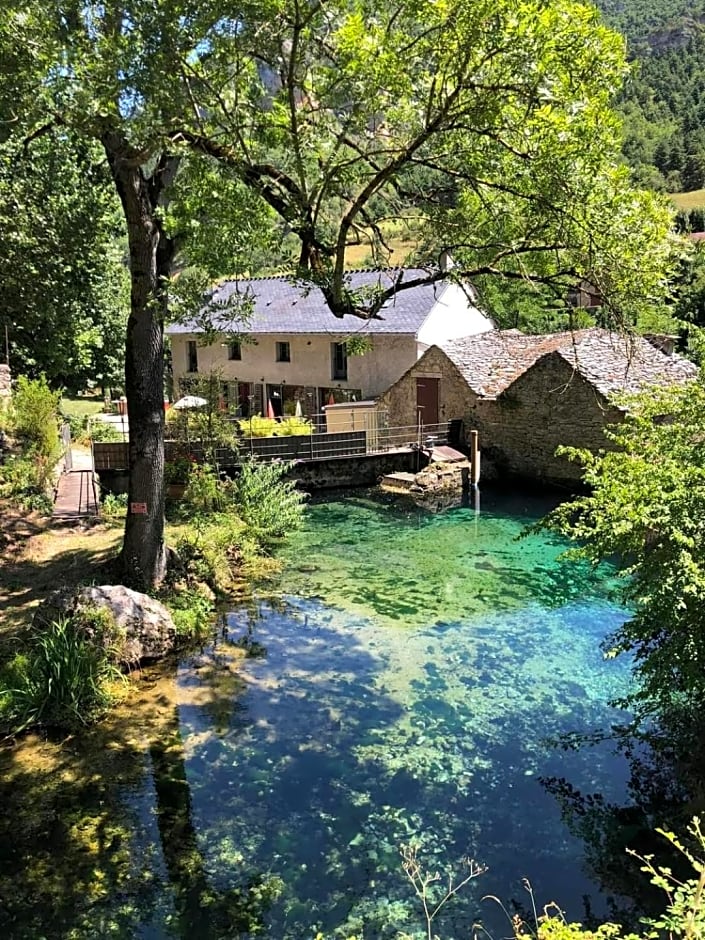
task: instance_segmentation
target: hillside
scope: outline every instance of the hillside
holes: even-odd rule
[[[678,44],[678,37],[688,37],[705,10],[704,0],[636,0],[595,0],[595,4],[603,13],[607,22],[626,36],[632,49],[643,46],[648,49],[662,48],[672,43]]]
[[[607,22],[624,33],[628,41],[633,70],[618,104],[624,123],[624,159],[634,170],[639,184],[662,191],[677,192],[696,190],[705,187],[705,78],[702,67],[705,57],[705,0],[689,3],[685,0],[596,0]]]

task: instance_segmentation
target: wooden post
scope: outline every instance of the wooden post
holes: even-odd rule
[[[478,445],[478,431],[473,429],[470,433],[470,482],[471,486],[477,486],[480,478],[480,453]]]

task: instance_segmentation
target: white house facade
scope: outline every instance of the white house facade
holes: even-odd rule
[[[206,345],[198,322],[171,325],[166,329],[171,342],[175,392],[180,395],[193,390],[201,377],[216,374],[222,385],[223,402],[242,415],[265,413],[270,402],[275,414],[318,413],[326,404],[376,398],[397,380],[431,345],[493,329],[493,322],[474,305],[472,292],[454,283],[426,285],[398,291],[382,310],[379,318],[367,321],[351,316],[335,318],[318,288],[301,288],[283,276],[226,282],[219,286],[212,297],[213,309],[229,303],[235,294],[247,299],[248,317],[237,330],[222,317],[223,332],[214,344]],[[390,286],[400,273],[351,272],[352,287]],[[365,340],[365,353],[356,355],[350,340]],[[402,272],[405,279],[412,279],[424,272],[411,270]]]

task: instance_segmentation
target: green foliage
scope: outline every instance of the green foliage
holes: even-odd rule
[[[18,376],[13,395],[13,419],[14,433],[24,448],[49,461],[57,459],[60,452],[58,429],[58,419],[60,399],[60,393],[51,390],[44,375],[34,381],[24,376]]]
[[[98,420],[87,420],[85,434],[76,439],[78,443],[102,442],[119,442],[125,440],[125,436],[120,430],[110,423]]]
[[[581,544],[572,553],[596,563],[605,559],[616,559],[621,569],[623,598],[633,611],[631,617],[606,642],[605,651],[608,656],[631,652],[639,687],[627,702],[641,716],[654,712],[667,712],[677,705],[691,706],[701,702],[705,691],[705,622],[702,616],[705,595],[705,384],[702,377],[695,383],[669,389],[655,389],[628,400],[630,414],[607,434],[613,449],[597,456],[583,451],[563,451],[583,464],[588,494],[557,508],[545,523]]]
[[[59,394],[51,391],[44,376],[33,380],[21,375],[17,380],[9,421],[22,453],[9,456],[0,466],[0,495],[17,502],[27,508],[47,512],[51,511],[50,493],[55,467],[61,452],[58,431]]]
[[[293,0],[251,6],[245,15],[220,0],[166,0],[157,4],[125,3],[117,17],[110,4],[76,5],[47,0],[8,0],[0,55],[19,71],[10,84],[22,98],[10,103],[12,145],[18,153],[24,141],[47,147],[51,161],[72,169],[71,188],[84,197],[90,173],[108,179],[107,168],[95,162],[97,144],[103,146],[127,223],[133,288],[126,347],[131,413],[146,416],[163,367],[159,342],[140,345],[139,336],[157,335],[167,311],[173,262],[188,256],[190,238],[196,266],[209,277],[243,269],[242,254],[264,228],[270,241],[272,214],[298,248],[288,272],[320,287],[333,314],[367,316],[379,312],[394,290],[352,291],[345,274],[346,247],[364,234],[376,266],[387,268],[391,256],[381,226],[390,218],[414,217],[421,241],[415,260],[427,264],[429,283],[440,276],[433,268],[442,249],[455,249],[457,277],[485,274],[552,284],[558,292],[587,276],[602,293],[610,321],[635,323],[642,309],[664,297],[672,261],[670,210],[664,201],[631,188],[627,171],[619,167],[618,123],[610,105],[627,70],[623,40],[604,26],[595,10],[568,0],[524,0],[519,13],[513,0],[424,0],[396,7],[374,0],[363,9],[354,0],[338,0],[308,9]],[[147,521],[127,514],[124,557],[138,560],[137,580],[152,584],[161,575],[162,516],[151,513]],[[154,504],[156,484],[145,471],[161,442],[161,424],[144,424],[133,445],[134,482],[146,502]],[[65,304],[58,319],[71,322],[67,336],[84,337],[93,327]],[[236,249],[218,226],[232,216]],[[31,251],[19,251],[13,271],[27,269]],[[73,233],[68,225],[49,245],[63,244]],[[78,262],[67,281],[84,287]],[[87,213],[63,214],[76,229]],[[199,434],[207,442],[218,440],[211,425]],[[276,77],[268,66],[272,49],[278,50]],[[82,148],[81,160],[59,146]],[[253,222],[239,234],[238,225],[249,215]],[[41,279],[18,277],[20,283],[43,284]]]
[[[373,263],[384,268],[390,261],[383,227],[391,219],[413,218],[421,243],[420,260],[434,262],[443,248],[454,248],[460,275],[495,274],[554,282],[593,274],[617,316],[633,315],[640,303],[662,293],[668,212],[659,202],[630,190],[628,178],[617,169],[620,136],[610,102],[627,71],[623,41],[602,24],[596,11],[568,0],[527,0],[518,16],[511,0],[415,3],[396,10],[378,2],[364,12],[346,0],[304,14],[297,3],[253,8],[244,25],[222,1],[209,0],[195,11],[166,3],[151,14],[134,3],[119,22],[96,7],[88,25],[77,15],[67,32],[63,10],[49,0],[35,0],[46,34],[47,73],[37,85],[37,102],[51,98],[52,108],[80,138],[105,138],[105,122],[137,148],[147,167],[156,165],[163,148],[179,153],[180,170],[170,193],[164,223],[168,234],[191,247],[190,261],[206,277],[250,271],[259,263],[253,241],[275,250],[284,227],[299,244],[297,275],[320,286],[335,313],[379,309],[385,298],[354,293],[344,279],[345,252],[350,242],[366,238]],[[257,65],[273,47],[284,51],[277,83]],[[115,100],[141,101],[139,109],[116,110]],[[187,276],[172,288],[188,296]],[[196,290],[182,307],[197,309]],[[370,133],[383,114],[384,133]],[[55,56],[62,68],[50,69]]]
[[[124,519],[127,509],[127,494],[119,494],[107,493],[101,501],[100,508],[101,516],[111,522]]]
[[[0,226],[4,235],[0,244],[0,291],[3,297],[2,323],[8,324],[12,368],[36,378],[45,373],[52,385],[76,391],[93,384],[110,385],[119,380],[124,356],[123,333],[129,304],[127,290],[128,274],[123,262],[124,244],[118,201],[108,187],[111,181],[98,144],[88,144],[64,128],[61,133],[47,133],[25,147],[21,138],[0,142]],[[0,121],[5,128],[11,124],[0,108]]]
[[[223,484],[216,469],[208,464],[192,464],[183,498],[187,512],[194,514],[207,514],[222,511],[225,507],[227,499],[227,489]]]
[[[204,640],[213,632],[214,612],[214,605],[211,597],[197,587],[188,587],[180,586],[178,590],[171,590],[160,598],[170,611],[176,627],[177,635],[181,640]]]
[[[27,457],[11,455],[0,465],[0,496],[9,500],[29,510],[34,510],[47,514],[51,512],[53,502],[47,489],[54,469],[44,458],[31,456]]]
[[[227,595],[232,591],[236,578],[247,563],[257,555],[259,547],[248,531],[244,522],[231,512],[212,515],[196,520],[190,531],[179,539],[176,546],[177,554],[189,580],[206,584],[219,593]]]
[[[629,849],[629,854],[642,863],[641,870],[650,876],[651,883],[665,893],[668,902],[663,914],[656,918],[641,918],[646,930],[639,933],[625,933],[619,925],[607,922],[593,929],[585,929],[581,924],[567,922],[556,904],[548,905],[534,927],[529,927],[516,916],[513,920],[515,940],[632,940],[682,937],[686,940],[701,940],[705,935],[705,863],[703,859],[705,845],[699,817],[694,817],[687,831],[695,844],[697,854],[687,848],[675,834],[661,829],[656,829],[687,861],[695,876],[685,880],[677,878],[669,866],[655,863],[653,856],[641,856]]]
[[[701,0],[636,0],[598,0],[596,5],[605,13],[606,19],[627,36],[637,46],[652,36],[655,45],[660,35],[665,39],[681,24],[684,33],[692,22],[691,17],[701,12],[703,8]]]
[[[164,479],[166,483],[187,484],[191,471],[197,463],[196,458],[192,456],[178,455],[165,462],[164,467]]]
[[[101,716],[114,700],[113,686],[122,676],[111,660],[111,643],[102,639],[111,636],[101,612],[83,612],[79,618],[58,620],[34,632],[27,655],[17,656],[12,660],[0,679],[0,693],[4,699],[3,715],[13,731],[20,731],[34,725],[51,726],[69,730],[87,724]],[[87,638],[88,632],[93,635],[92,641]]]
[[[677,851],[688,860],[696,876],[681,882],[667,866],[654,865],[653,858],[649,856],[641,858],[635,852],[630,853],[643,862],[643,871],[651,875],[652,884],[664,891],[668,898],[668,905],[664,914],[659,918],[644,919],[645,924],[651,928],[650,936],[662,936],[664,931],[671,937],[684,937],[688,940],[701,940],[705,935],[705,842],[699,817],[694,817],[689,827],[688,832],[697,845],[700,855],[696,856],[674,833],[657,828],[657,832],[666,838]]]
[[[191,522],[190,531],[179,539],[176,547],[179,559],[190,581],[203,582],[222,593],[230,593],[237,576],[246,571],[264,573],[257,556],[270,553],[277,544],[302,524],[305,495],[296,490],[295,482],[283,479],[288,468],[285,464],[247,461],[235,480],[222,478],[211,465],[199,465],[192,469],[180,509]]]
[[[235,425],[229,418],[222,399],[222,386],[223,378],[220,372],[214,371],[190,381],[187,394],[205,399],[206,404],[201,407],[181,409],[171,408],[166,415],[166,425],[168,438],[179,442],[187,451],[191,443],[198,443],[205,452],[208,458],[214,461],[216,448],[227,448],[234,449],[236,445]]]
[[[284,479],[289,468],[287,464],[278,462],[258,462],[252,460],[244,462],[234,482],[233,506],[240,517],[247,525],[250,533],[265,551],[291,532],[300,527],[303,517],[303,504],[307,495],[296,489],[296,481]]]
[[[622,9],[633,14],[638,6],[651,7],[637,16],[641,28],[657,19],[657,27],[649,37],[640,31],[635,37],[630,25],[626,27],[638,42],[631,47],[639,56],[623,92],[619,107],[623,117],[624,131],[623,154],[641,185],[672,193],[701,190],[705,183],[705,135],[701,118],[705,107],[705,87],[702,82],[701,65],[705,45],[702,30],[694,21],[690,4],[675,2],[676,16],[670,21],[659,4],[650,4],[649,0],[629,0]]]

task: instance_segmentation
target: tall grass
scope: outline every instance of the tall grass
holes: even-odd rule
[[[221,478],[214,469],[205,465],[191,472],[180,511],[190,524],[176,545],[180,568],[187,581],[206,583],[217,592],[229,594],[242,576],[259,577],[272,571],[271,551],[288,535],[302,525],[306,494],[297,490],[295,482],[284,479],[289,465],[282,463],[262,463],[252,460],[244,463],[238,475],[232,480]]]
[[[82,626],[69,619],[58,619],[34,633],[28,654],[14,658],[2,677],[3,713],[5,720],[15,733],[35,725],[50,726],[70,729],[93,722],[108,708],[114,699],[113,686],[123,675],[111,661],[110,648],[87,640]]]

